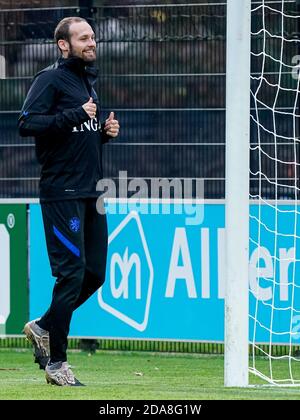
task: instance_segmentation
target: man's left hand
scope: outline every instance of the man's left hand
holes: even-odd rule
[[[106,131],[106,134],[112,137],[117,137],[119,133],[120,126],[117,120],[115,119],[114,118],[114,112],[110,112],[109,118],[107,120],[106,118],[104,130]]]

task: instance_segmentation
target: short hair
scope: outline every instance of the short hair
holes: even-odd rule
[[[67,17],[61,20],[56,27],[54,33],[54,38],[57,45],[58,41],[62,39],[67,41],[70,42],[70,34],[69,29],[71,24],[77,22],[84,22],[88,23],[86,19],[79,17],[74,16],[76,17]]]

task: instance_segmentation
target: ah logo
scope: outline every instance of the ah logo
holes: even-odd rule
[[[136,299],[141,299],[141,264],[139,256],[135,253],[131,254],[130,258],[128,260],[128,248],[127,246],[122,259],[118,253],[114,253],[112,256],[110,266],[110,272],[111,290],[113,297],[118,299],[119,297],[123,296],[124,299],[128,299],[129,276],[134,266],[135,266],[135,277],[136,291],[135,293]],[[116,269],[118,265],[121,275],[121,280],[118,288],[116,285]]]
[[[147,327],[149,315],[153,283],[153,267],[149,251],[141,221],[137,212],[131,212],[110,235],[108,240],[109,246],[109,256],[108,261],[109,275],[109,279],[98,292],[98,300],[100,307],[128,325],[140,331],[144,331]],[[128,237],[132,238],[128,244]]]

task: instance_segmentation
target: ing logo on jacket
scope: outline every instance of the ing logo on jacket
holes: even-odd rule
[[[98,121],[97,118],[93,118],[83,123],[79,126],[77,126],[73,127],[72,133],[77,133],[87,131],[101,131],[101,125]]]

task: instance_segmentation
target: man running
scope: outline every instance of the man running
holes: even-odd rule
[[[43,70],[36,75],[24,103],[19,120],[19,131],[21,136],[35,136],[37,159],[41,165],[40,197],[47,247],[52,273],[56,280],[53,291],[52,301],[49,308],[41,318],[27,323],[24,328],[25,335],[33,344],[36,360],[45,371],[47,383],[63,386],[78,386],[82,385],[75,377],[67,362],[67,339],[73,311],[85,302],[104,283],[107,251],[107,231],[106,216],[97,212],[96,207],[97,194],[95,185],[102,177],[102,144],[119,134],[119,124],[112,111],[107,120],[101,126],[98,98],[93,87],[97,77],[97,71],[92,65],[96,59],[96,44],[94,31],[85,19],[77,17],[68,17],[59,22],[55,30],[55,37],[61,56],[55,64]]]

